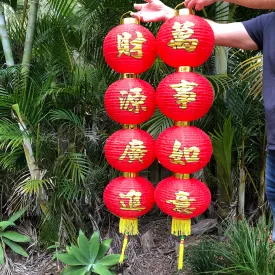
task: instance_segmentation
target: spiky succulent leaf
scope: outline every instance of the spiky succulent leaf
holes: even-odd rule
[[[67,266],[69,267],[67,267],[62,271],[61,275],[85,275],[87,271],[85,267]]]
[[[95,260],[99,251],[100,244],[99,237],[99,232],[97,231],[95,232],[94,232],[90,240],[89,255],[90,253],[90,261],[92,264]]]
[[[80,248],[76,247],[77,246],[72,245],[70,249],[71,255],[72,255],[84,265],[86,265],[90,264],[90,262],[88,256],[89,255],[85,256],[83,253]]]
[[[108,255],[99,260],[96,261],[96,264],[100,264],[106,266],[110,266],[115,265],[119,263],[120,255],[121,254],[112,254]]]
[[[58,259],[62,262],[67,265],[76,266],[83,266],[83,263],[78,260],[77,258],[72,255],[66,253],[62,254],[55,253],[57,254],[53,255],[55,256],[53,257]]]
[[[103,241],[102,241],[100,245],[98,253],[96,258],[97,260],[100,259],[106,254],[110,247],[112,240],[113,239],[107,239]]]
[[[112,275],[112,274],[108,269],[108,268],[100,264],[93,264],[93,271],[98,274],[103,275]]]
[[[90,258],[89,253],[89,246],[90,244],[84,233],[80,230],[79,233],[78,240],[77,238],[78,244],[78,245],[80,249],[86,257],[86,258]]]

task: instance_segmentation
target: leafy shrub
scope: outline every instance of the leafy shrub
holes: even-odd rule
[[[62,254],[56,253],[54,257],[58,259],[62,262],[67,265],[61,274],[66,275],[88,275],[92,274],[109,275],[114,274],[108,269],[115,265],[119,262],[120,254],[112,254],[105,256],[105,255],[109,248],[112,240],[111,239],[107,239],[101,242],[100,243],[99,236],[99,232],[94,233],[89,241],[86,237],[82,231],[80,231],[77,241],[78,243],[78,247],[72,244],[66,248],[67,252]]]
[[[213,242],[211,241],[203,241],[198,245],[191,248],[189,253],[188,261],[195,274],[224,274],[229,275],[233,274],[244,275],[275,275],[275,249],[273,243],[270,243],[269,237],[270,235],[272,223],[266,223],[266,219],[262,218],[258,222],[256,226],[251,226],[245,218],[241,221],[229,223],[226,231],[225,232],[225,240]]]
[[[21,255],[25,257],[29,256],[28,255],[23,248],[19,245],[16,243],[25,242],[29,242],[32,240],[27,236],[26,236],[14,231],[6,230],[8,226],[15,226],[15,221],[20,218],[25,211],[25,209],[22,209],[14,214],[9,220],[0,222],[0,264],[4,264],[5,260],[4,254],[5,250],[5,245],[9,246],[14,252]]]
[[[272,222],[266,223],[265,218],[261,218],[258,222],[256,226],[251,226],[246,219],[230,224],[225,234],[228,241],[226,244],[217,246],[218,250],[217,251],[221,256],[227,259],[230,264],[228,268],[223,268],[221,274],[256,275],[275,275],[275,249],[273,243],[270,243],[269,238],[272,226]],[[218,274],[217,272],[212,274]]]
[[[192,270],[194,274],[204,274],[210,272],[211,275],[213,273],[212,272],[221,270],[221,266],[225,265],[223,258],[219,255],[218,250],[216,246],[221,244],[209,239],[204,239],[198,244],[193,246],[188,249],[187,258],[187,264]]]

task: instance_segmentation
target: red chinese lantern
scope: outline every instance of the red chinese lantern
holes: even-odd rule
[[[172,228],[171,233],[177,236],[181,235],[186,236],[190,235],[191,231],[191,219],[200,215],[206,211],[211,201],[211,194],[208,188],[205,184],[194,178],[190,179],[179,179],[172,176],[161,181],[157,186],[155,192],[155,199],[156,203],[161,210],[165,213],[173,217],[172,222]]]
[[[120,233],[130,235],[134,235],[138,234],[138,223],[137,218],[149,212],[152,208],[154,204],[154,186],[146,179],[142,177],[128,178],[122,176],[113,180],[109,183],[105,189],[103,197],[105,204],[109,211],[116,215],[120,217]]]
[[[156,142],[156,155],[159,161],[163,166],[172,171],[176,173],[189,174],[199,170],[202,168],[210,161],[212,153],[212,144],[210,138],[201,130],[193,126],[185,127],[180,127],[174,126],[167,129],[160,134]]]
[[[163,114],[172,119],[176,121],[191,121],[199,119],[207,113],[211,107],[213,102],[214,96],[213,88],[208,80],[204,77],[197,73],[189,72],[177,72],[169,75],[161,81],[157,89],[156,98],[158,107]]]
[[[123,129],[116,132],[111,136],[107,139],[106,144],[104,148],[105,156],[109,164],[118,170],[125,172],[138,172],[148,167],[152,164],[155,159],[155,142],[151,135],[142,130],[136,129],[129,130]]]
[[[166,21],[161,27],[157,35],[156,39],[157,51],[163,61],[172,67],[189,66],[196,67],[202,65],[210,56],[214,47],[214,34],[210,25],[203,19],[190,13],[189,15],[180,15]]]
[[[148,83],[140,79],[126,78],[117,81],[110,85],[105,94],[104,104],[107,112],[110,117],[117,122],[121,124],[139,124],[147,120],[152,116],[154,112],[156,107],[155,92],[153,87]]]
[[[109,32],[105,38],[103,46],[103,53],[106,61],[111,68],[117,72],[122,74],[126,73],[130,73],[139,74],[149,69],[155,61],[156,57],[155,39],[153,35],[149,30],[138,24],[137,20],[133,18],[126,18],[123,24],[118,26],[114,28]]]

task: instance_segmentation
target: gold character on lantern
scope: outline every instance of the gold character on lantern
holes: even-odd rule
[[[180,149],[182,145],[178,140],[175,140],[175,142],[173,148],[172,154],[169,156],[171,163],[176,164],[185,165],[188,163],[196,162],[199,161],[199,157],[200,150],[199,148],[195,146],[191,147],[184,147],[183,150]]]
[[[193,22],[187,21],[182,24],[178,22],[175,22],[172,28],[173,28],[172,34],[174,38],[168,43],[168,46],[172,47],[174,49],[184,49],[188,52],[194,52],[196,49],[199,42],[198,39],[194,39],[190,38],[194,33],[194,30],[191,28],[196,25]]]
[[[197,101],[196,100],[196,93],[192,92],[192,91],[198,84],[194,82],[189,82],[185,80],[181,80],[181,83],[177,84],[170,85],[171,88],[175,89],[177,93],[173,97],[177,100],[176,103],[181,106],[179,108],[183,109],[187,109],[187,107],[188,103]]]
[[[145,209],[145,207],[142,207],[141,203],[141,199],[142,193],[134,190],[130,190],[127,194],[120,193],[119,195],[121,199],[120,202],[121,206],[120,209],[122,210],[141,211]]]
[[[167,200],[167,203],[170,204],[174,204],[175,208],[173,210],[182,214],[192,214],[192,212],[197,208],[190,208],[191,202],[197,201],[195,200],[197,199],[189,198],[190,194],[190,193],[182,191],[177,191],[179,192],[175,193],[176,199],[174,200]]]
[[[120,161],[124,160],[128,155],[129,161],[127,162],[131,163],[135,161],[140,161],[138,162],[143,163],[143,158],[147,152],[146,148],[144,145],[143,141],[142,141],[134,139],[128,143],[123,153],[119,159]]]
[[[119,97],[120,103],[120,109],[123,110],[128,110],[129,112],[133,112],[137,114],[141,111],[140,110],[146,111],[148,107],[144,106],[146,98],[148,98],[143,94],[142,93],[142,88],[139,88],[137,87],[135,88],[130,89],[130,93],[129,91],[122,90],[124,91],[120,91],[120,95],[122,96]]]
[[[132,36],[130,33],[126,32],[117,35],[117,41],[118,55],[119,59],[123,54],[130,56],[137,59],[141,59],[143,55],[142,46],[145,41],[146,43],[146,40],[141,32],[136,31],[136,38],[131,40]]]

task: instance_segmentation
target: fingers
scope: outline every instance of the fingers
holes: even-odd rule
[[[195,8],[196,10],[200,10],[204,7],[204,3],[207,1],[197,0],[186,0],[185,3],[186,8],[193,9],[191,8]]]
[[[187,9],[191,0],[185,0],[184,4]]]
[[[130,15],[135,18],[140,19],[141,19],[140,12],[131,12]]]
[[[195,7],[195,8],[197,11],[201,10],[204,6],[198,3]]]
[[[191,9],[194,7],[196,6],[194,5],[196,5],[198,0],[186,0],[185,3],[186,8]]]
[[[134,7],[135,9],[140,11],[146,4],[134,4]]]
[[[138,19],[143,22],[156,22],[165,20],[164,15],[160,14],[155,14],[152,16],[150,16],[150,14],[145,15],[140,12],[132,12],[130,15],[133,17]]]

